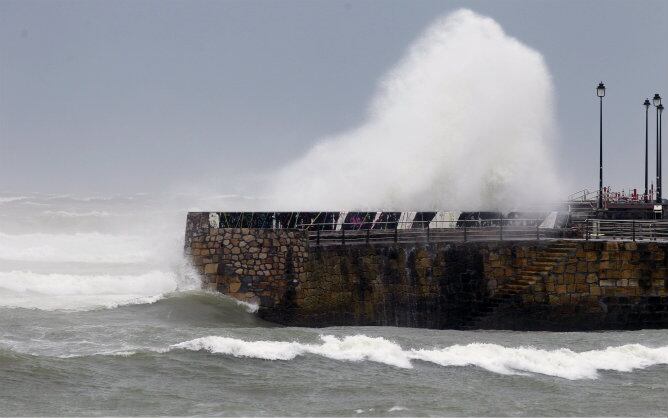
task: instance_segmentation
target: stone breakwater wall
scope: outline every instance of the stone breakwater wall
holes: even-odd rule
[[[260,316],[270,321],[294,326],[378,325],[466,329],[574,330],[668,328],[668,244],[623,242],[592,242],[566,240],[407,244],[393,244],[310,246],[305,231],[281,229],[216,228],[207,213],[191,213],[188,218],[185,251],[202,275],[206,286],[241,300],[258,304]]]
[[[305,231],[296,230],[233,228],[212,228],[208,213],[191,213],[188,217],[185,252],[204,279],[203,287],[232,296],[239,300],[260,305],[262,307],[275,307],[284,305],[286,296],[292,293],[299,283],[307,281],[308,239]]]

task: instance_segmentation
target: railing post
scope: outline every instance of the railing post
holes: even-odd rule
[[[636,235],[635,220],[632,220],[632,239],[634,243],[636,240]]]
[[[370,229],[367,229],[366,232],[366,244],[369,244],[370,236]]]
[[[538,242],[540,240],[540,236],[539,225],[540,224],[536,223],[536,238]]]
[[[316,242],[319,247],[320,244],[320,229],[317,229],[317,237]]]
[[[430,231],[429,224],[427,224],[427,242],[430,242]]]
[[[589,239],[590,234],[589,221],[591,220],[587,219],[586,218],[585,225],[585,238],[587,242]]]
[[[500,241],[503,241],[503,221],[501,218],[499,225],[499,233]]]
[[[398,241],[398,228],[399,227],[395,228],[394,233],[394,242],[397,243]]]
[[[464,242],[468,241],[467,240],[467,226],[465,222],[464,224]]]
[[[345,245],[345,230],[342,225],[342,237],[341,235],[342,241],[342,245]]]

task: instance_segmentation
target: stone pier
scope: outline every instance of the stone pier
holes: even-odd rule
[[[241,300],[259,304],[259,316],[277,323],[297,326],[374,325],[464,329],[581,330],[668,328],[668,244],[648,242],[590,241],[565,240],[429,243],[397,243],[317,246],[309,245],[307,232],[299,229],[219,228],[209,212],[188,214],[185,251],[202,275],[205,286]]]

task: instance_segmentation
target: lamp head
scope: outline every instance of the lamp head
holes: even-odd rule
[[[643,104],[646,108],[646,109],[649,108],[650,104],[650,103],[649,99],[645,99],[645,100]]]
[[[600,82],[596,89],[596,93],[598,97],[604,97],[605,95],[605,85],[602,83],[604,82]]]
[[[656,93],[653,98],[653,103],[655,107],[659,107],[657,106],[661,105],[661,100],[662,100],[659,94],[657,93]]]
[[[662,104],[659,104],[659,106],[657,106],[657,109],[660,115],[662,113],[663,109],[664,108]]]

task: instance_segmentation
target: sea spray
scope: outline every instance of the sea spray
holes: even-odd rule
[[[283,169],[273,178],[271,195],[272,209],[292,210],[346,208],[351,209],[377,208],[408,209],[477,209],[527,207],[560,197],[550,145],[554,137],[553,92],[550,74],[540,54],[507,35],[495,21],[466,10],[460,10],[435,22],[410,48],[400,63],[383,77],[364,123],[358,127],[342,134],[322,139],[305,155]]]
[[[156,255],[147,244],[147,238],[135,235],[104,234],[97,232],[84,233],[80,232],[55,234],[51,233],[7,234],[0,232],[0,260],[35,262],[55,262],[106,263],[115,264],[138,263],[150,261]]]
[[[183,223],[186,215],[180,203],[173,204],[169,196],[144,196],[140,198],[84,198],[60,197],[53,199],[46,195],[36,195],[22,198],[23,203],[35,202],[41,204],[37,207],[18,205],[18,200],[4,204],[3,211],[8,219],[0,225],[0,307],[76,311],[115,307],[131,304],[152,303],[171,293],[201,288],[201,277],[183,256]],[[53,214],[67,214],[55,222]],[[95,214],[95,216],[69,216],[69,214]]]

